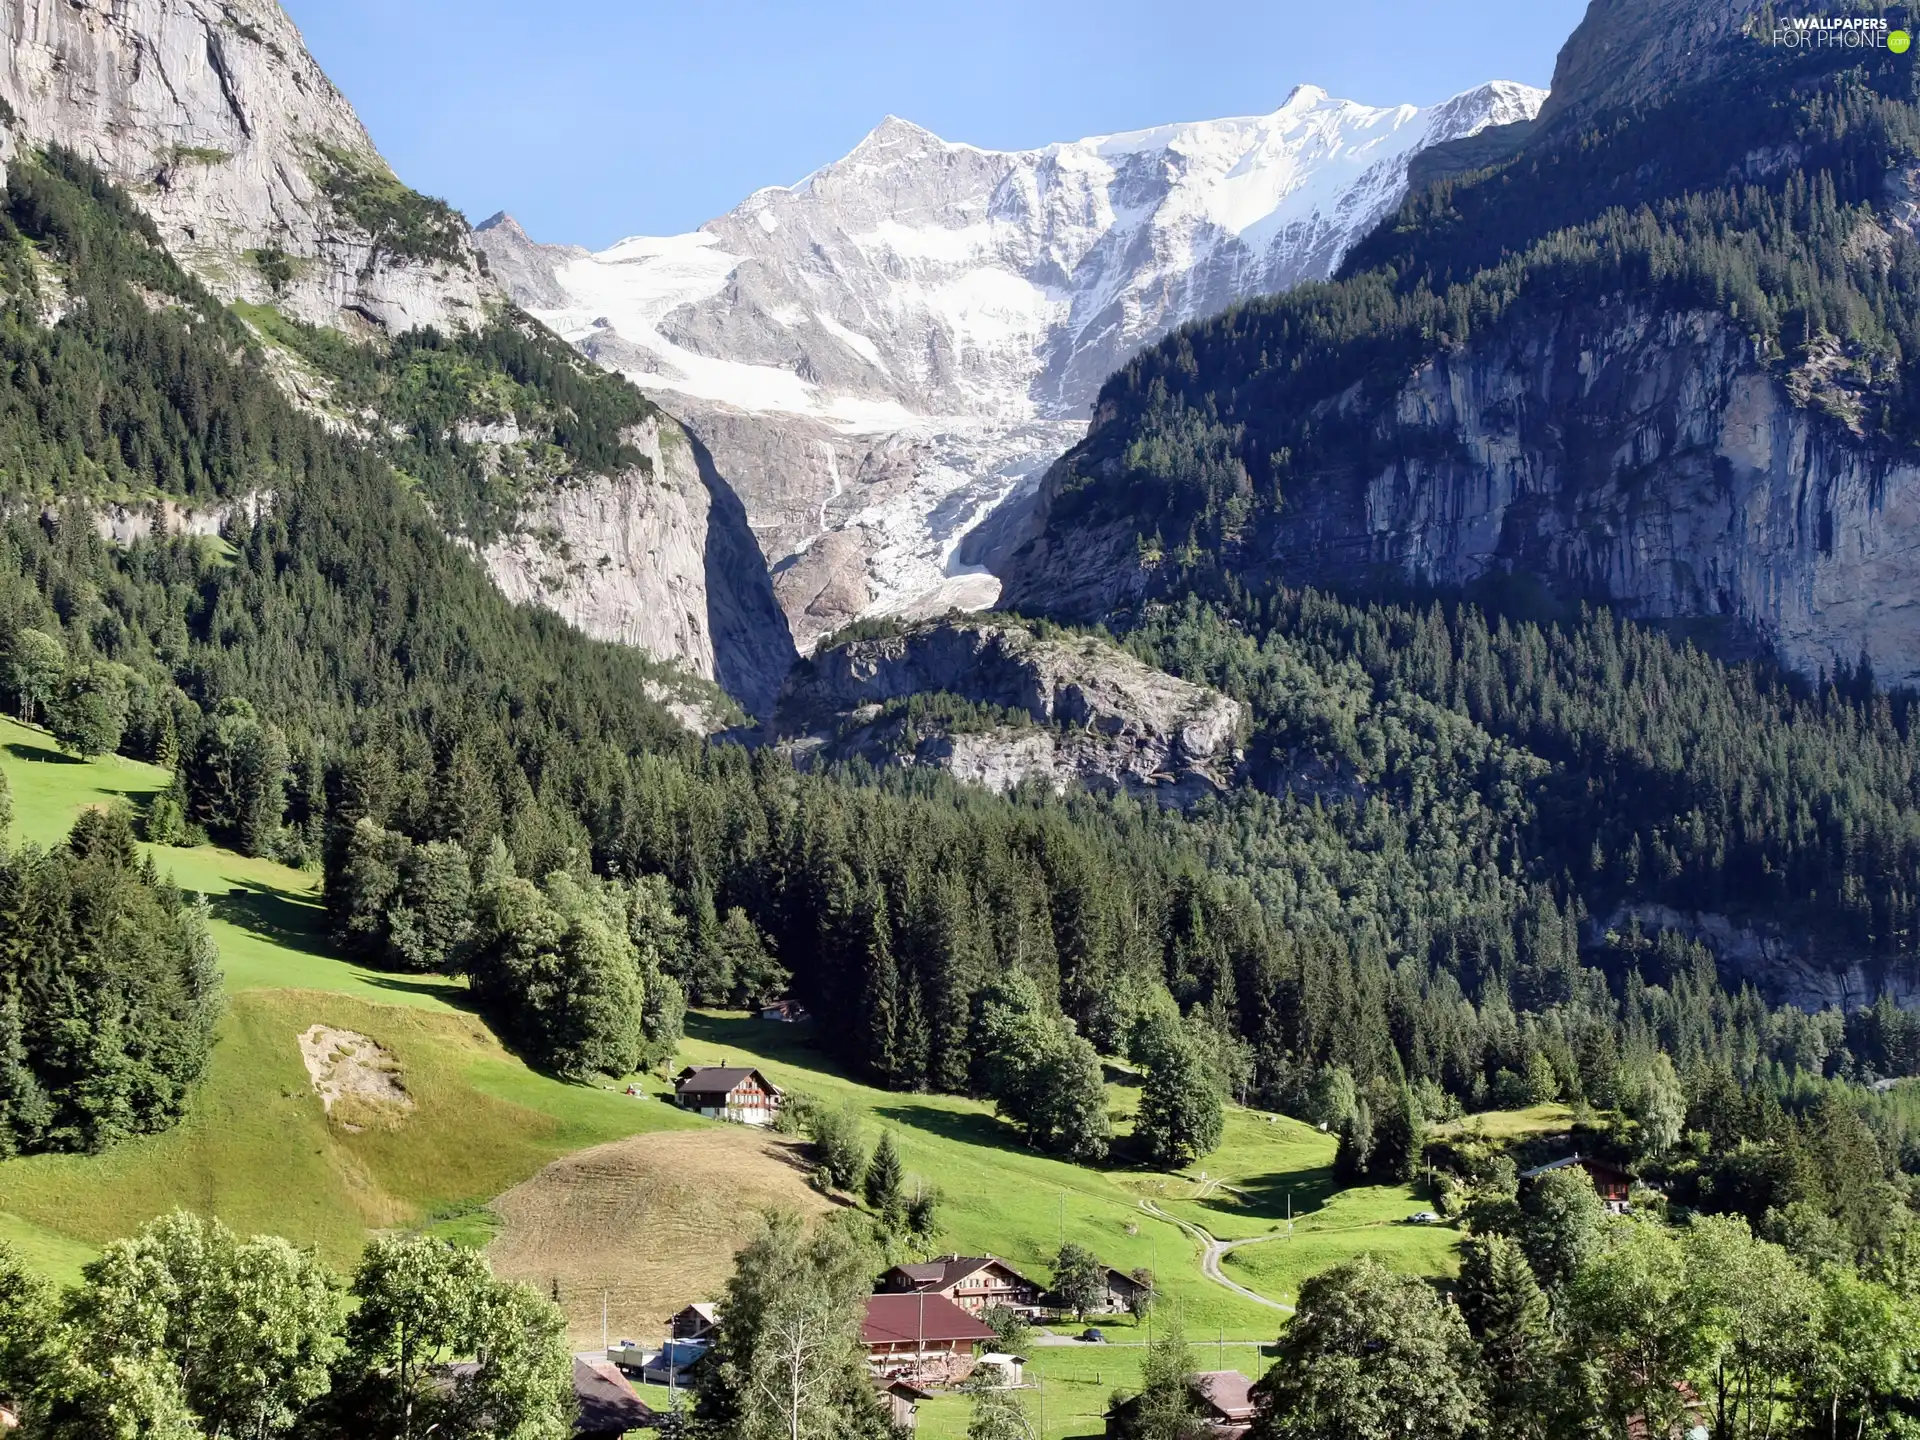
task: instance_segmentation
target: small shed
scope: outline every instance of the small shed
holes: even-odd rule
[[[712,1302],[696,1302],[686,1306],[668,1319],[668,1337],[675,1340],[700,1340],[708,1338],[718,1323],[717,1305]]]
[[[917,1429],[917,1408],[919,1403],[934,1398],[933,1393],[902,1379],[875,1379],[874,1384],[894,1427],[911,1431]]]
[[[783,1023],[797,1023],[809,1018],[809,1012],[798,1002],[789,998],[783,998],[771,1002],[761,1007],[758,1013],[759,1019],[766,1022]]]
[[[990,1352],[981,1355],[977,1360],[975,1375],[993,1385],[1004,1388],[1017,1388],[1024,1384],[1024,1357],[1000,1352]]]

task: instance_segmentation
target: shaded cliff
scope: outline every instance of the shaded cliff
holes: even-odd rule
[[[1517,156],[1434,185],[1357,247],[1336,285],[1255,303],[1173,337],[1108,382],[1087,439],[1054,467],[1000,567],[1007,606],[1090,621],[1152,595],[1226,583],[1307,582],[1349,589],[1468,586],[1522,575],[1567,599],[1607,600],[1642,618],[1704,618],[1766,644],[1807,675],[1867,656],[1883,681],[1920,684],[1920,619],[1908,555],[1920,539],[1920,337],[1907,288],[1920,269],[1910,198],[1920,116],[1912,65],[1881,52],[1778,52],[1719,6],[1622,0],[1595,5],[1560,59],[1571,99],[1548,108]]]

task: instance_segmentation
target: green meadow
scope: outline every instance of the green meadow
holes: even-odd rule
[[[329,947],[313,875],[217,848],[146,847],[180,887],[208,897],[230,1002],[208,1072],[180,1126],[94,1156],[26,1156],[0,1163],[0,1233],[46,1273],[70,1281],[99,1245],[178,1205],[219,1214],[242,1232],[279,1232],[347,1266],[371,1231],[426,1226],[464,1243],[484,1244],[497,1228],[487,1203],[561,1155],[631,1135],[712,1125],[663,1104],[664,1082],[648,1077],[640,1101],[607,1087],[567,1085],[528,1068],[472,1013],[461,981],[385,974],[343,960]],[[860,1112],[870,1141],[891,1130],[912,1178],[939,1189],[945,1248],[995,1254],[1043,1276],[1063,1240],[1079,1242],[1119,1269],[1151,1268],[1164,1295],[1157,1323],[1177,1313],[1202,1363],[1258,1373],[1285,1317],[1204,1277],[1198,1240],[1170,1216],[1237,1245],[1222,1261],[1227,1276],[1274,1301],[1292,1301],[1307,1275],[1355,1254],[1370,1253],[1403,1272],[1444,1276],[1456,1268],[1453,1230],[1405,1223],[1426,1202],[1406,1186],[1338,1190],[1331,1177],[1332,1138],[1285,1116],[1230,1107],[1222,1146],[1182,1175],[1067,1163],[1032,1152],[989,1105],[960,1097],[890,1094],[838,1073],[815,1045],[811,1025],[772,1025],[739,1014],[692,1014],[680,1063],[755,1063],[778,1084]],[[56,844],[82,807],[125,802],[138,808],[169,783],[166,771],[113,756],[84,762],[63,755],[42,731],[0,719],[0,763],[13,793],[15,841]],[[1136,1382],[1148,1328],[1124,1317],[1100,1322],[1113,1344],[1034,1347],[1028,1372],[1048,1436],[1096,1435],[1113,1390]],[[369,1036],[395,1059],[411,1109],[389,1114],[328,1115],[308,1078],[296,1038],[316,1023]],[[922,1408],[922,1433],[935,1438],[965,1434],[966,1403],[946,1396]],[[1540,1111],[1470,1121],[1494,1138],[1554,1128],[1565,1116]],[[1115,1130],[1124,1136],[1138,1101],[1138,1077],[1117,1066],[1108,1075]]]

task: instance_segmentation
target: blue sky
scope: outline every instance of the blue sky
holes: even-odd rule
[[[476,221],[504,207],[538,239],[603,246],[627,234],[687,231],[766,184],[786,184],[846,152],[887,113],[900,114],[950,139],[1013,149],[1174,121],[1272,111],[1300,81],[1367,103],[1429,103],[1491,78],[1547,85],[1557,48],[1585,10],[1585,0],[1009,0],[679,0],[283,0],[322,65],[353,102],[384,153],[410,185],[450,200]]]

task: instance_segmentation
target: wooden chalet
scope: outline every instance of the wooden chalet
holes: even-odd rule
[[[1130,1313],[1137,1297],[1151,1292],[1152,1287],[1113,1267],[1106,1267],[1102,1274],[1102,1292],[1084,1312],[1088,1315],[1110,1315]],[[1071,1318],[1075,1312],[1065,1299],[1049,1290],[1039,1298],[1038,1309],[1050,1317]]]
[[[783,1023],[797,1023],[809,1018],[809,1012],[797,1001],[783,998],[763,1005],[758,1011],[759,1019],[766,1022]]]
[[[904,1380],[915,1386],[957,1385],[967,1379],[975,1367],[976,1346],[996,1339],[992,1329],[946,1296],[923,1292],[876,1294],[868,1297],[861,1338],[866,1348],[870,1373],[882,1381]]]
[[[1577,1153],[1570,1156],[1521,1172],[1520,1179],[1533,1180],[1547,1173],[1576,1166],[1584,1170],[1591,1179],[1597,1194],[1610,1212],[1624,1214],[1630,1209],[1630,1195],[1634,1178],[1629,1171],[1610,1162]]]
[[[722,1066],[689,1067],[676,1075],[675,1098],[677,1105],[707,1117],[752,1125],[770,1125],[779,1107],[782,1093],[755,1068]]]
[[[1189,1386],[1197,1411],[1198,1426],[1195,1433],[1209,1440],[1242,1440],[1251,1430],[1256,1408],[1251,1391],[1252,1381],[1239,1371],[1201,1372],[1190,1378]],[[1138,1433],[1140,1398],[1135,1397],[1120,1404],[1106,1416],[1105,1433],[1109,1440],[1134,1440]]]
[[[680,1341],[693,1341],[709,1339],[718,1322],[717,1306],[709,1302],[697,1302],[686,1306],[668,1319],[668,1335],[670,1339]]]
[[[991,1307],[999,1305],[1032,1318],[1043,1306],[1044,1288],[994,1256],[964,1257],[955,1253],[926,1262],[894,1266],[880,1276],[879,1291],[888,1294],[920,1293],[941,1296],[977,1317]]]
[[[643,1401],[616,1365],[608,1361],[592,1361],[576,1357],[573,1363],[573,1385],[576,1402],[576,1416],[573,1433],[582,1440],[617,1440],[639,1430],[658,1428],[662,1417]]]

